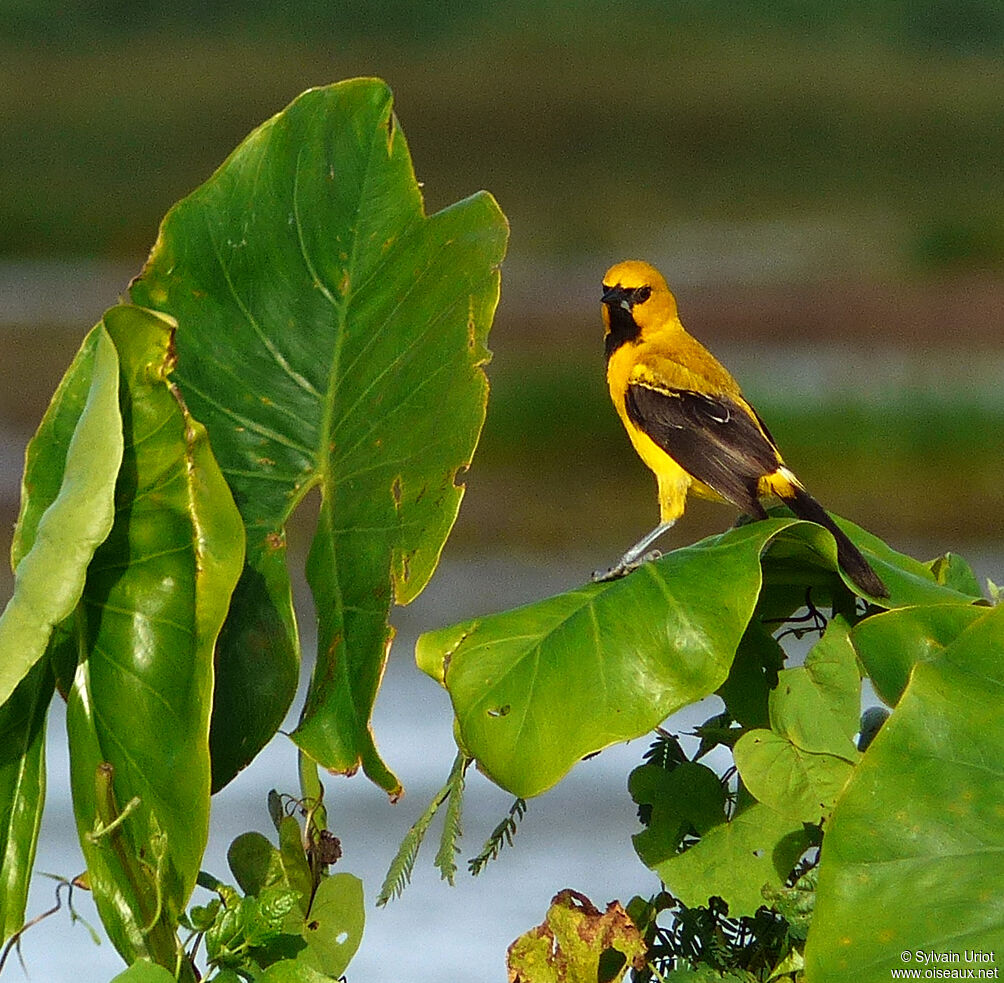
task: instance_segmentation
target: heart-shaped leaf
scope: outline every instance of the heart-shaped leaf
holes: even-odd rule
[[[391,794],[401,787],[377,754],[369,723],[392,632],[386,621],[392,599],[405,604],[419,593],[431,575],[456,516],[463,490],[455,479],[469,464],[483,423],[486,401],[486,337],[497,301],[508,226],[493,199],[483,192],[427,218],[402,131],[391,113],[391,93],[380,80],[358,79],[307,92],[251,134],[207,183],[171,210],[131,296],[140,303],[171,313],[179,321],[177,380],[194,415],[205,424],[247,527],[247,563],[218,649],[212,746],[215,788],[223,786],[275,734],[295,691],[300,653],[286,561],[285,525],[306,495],[317,489],[320,513],[306,569],[318,615],[318,661],[294,740],[324,767],[349,774],[360,766]]]
[[[854,650],[850,643],[848,626],[844,618],[838,617],[830,622],[823,637],[811,650],[803,666],[779,671],[777,686],[771,691],[768,702],[771,730],[801,750],[814,754],[836,755],[853,764],[858,756],[852,739],[859,729],[861,679],[857,670]]]
[[[829,814],[837,798],[853,771],[853,764],[842,757],[827,753],[809,752],[782,735],[768,730],[759,729],[746,732],[737,742],[734,749],[735,762],[744,783],[756,799],[781,815],[804,822],[815,823]]]
[[[617,581],[591,585],[508,612],[475,619],[421,636],[415,653],[420,668],[447,687],[453,703],[461,746],[496,783],[521,797],[536,795],[557,783],[577,760],[606,746],[643,735],[675,711],[717,690],[728,676],[736,650],[759,601],[763,584],[796,574],[796,581],[850,597],[838,573],[834,538],[819,525],[789,518],[771,518],[736,528],[668,554]],[[881,573],[893,599],[922,597],[972,601],[935,582],[931,570],[869,537],[869,555],[881,559]],[[848,737],[842,735],[848,694],[828,680],[824,687],[840,708],[834,735],[850,758],[856,753]],[[857,541],[868,535],[842,521],[843,528]],[[818,686],[807,676],[804,687],[818,695]]]
[[[323,973],[326,977],[337,978],[344,972],[360,944],[364,928],[365,914],[362,882],[352,874],[340,873],[323,878],[318,886],[308,913],[303,922],[302,935],[308,947],[297,956],[297,962]]]
[[[783,886],[797,860],[810,844],[810,837],[801,822],[781,815],[758,802],[704,834],[698,843],[686,851],[657,864],[654,869],[671,893],[689,907],[707,905],[710,896],[719,896],[728,904],[730,917],[752,915],[765,902],[763,888],[779,889]]]
[[[868,983],[889,979],[891,970],[902,966],[900,952],[921,950],[962,954],[965,950],[1000,951],[1004,922],[1001,886],[1004,882],[1004,736],[1004,606],[987,611],[932,658],[918,662],[898,706],[876,736],[838,802],[828,824],[823,843],[816,906],[805,954],[807,977],[839,983]]]
[[[935,658],[968,627],[985,614],[984,607],[964,604],[932,604],[906,607],[887,612],[868,618],[855,628],[851,636],[854,647],[879,697],[889,706],[896,706],[907,684],[913,667],[919,662]]]

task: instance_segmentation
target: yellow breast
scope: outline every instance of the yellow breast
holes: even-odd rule
[[[607,366],[607,379],[612,401],[638,455],[657,478],[661,521],[671,521],[682,515],[688,490],[701,497],[717,501],[724,501],[714,490],[688,473],[629,418],[625,403],[628,385],[639,383],[662,389],[687,389],[706,392],[709,385],[741,397],[733,379],[707,351],[681,328],[674,340],[677,347],[686,346],[686,365],[667,355],[665,344],[650,344],[647,340],[624,344],[612,353]]]

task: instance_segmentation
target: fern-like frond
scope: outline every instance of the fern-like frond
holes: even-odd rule
[[[415,862],[422,843],[430,825],[441,805],[450,796],[456,783],[455,776],[459,768],[462,782],[463,772],[470,760],[463,752],[459,752],[446,783],[434,797],[427,808],[406,834],[390,866],[376,901],[377,906],[383,906],[393,898],[400,897],[410,881]]]
[[[648,764],[655,765],[666,770],[671,771],[680,764],[689,760],[677,737],[660,727],[655,727],[655,741],[643,755],[643,761]]]
[[[489,862],[497,858],[504,845],[512,846],[513,838],[516,832],[518,823],[524,816],[526,809],[526,800],[517,797],[506,816],[493,830],[480,853],[468,861],[469,870],[472,875],[477,876]]]
[[[462,809],[466,770],[473,759],[460,752],[456,760],[445,788],[449,790],[442,834],[439,849],[433,863],[440,871],[442,877],[453,887],[457,869],[456,856],[460,851],[459,841],[462,835]]]

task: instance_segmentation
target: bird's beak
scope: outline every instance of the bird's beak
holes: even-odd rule
[[[620,307],[625,310],[630,312],[632,305],[629,298],[630,292],[618,285],[608,287],[604,284],[601,302],[609,307]]]

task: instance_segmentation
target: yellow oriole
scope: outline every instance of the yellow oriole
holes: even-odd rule
[[[885,597],[888,590],[863,556],[784,463],[773,437],[727,370],[680,323],[675,299],[662,275],[648,263],[630,260],[615,265],[604,276],[602,302],[608,382],[611,398],[637,453],[657,478],[661,522],[632,548],[602,579],[621,575],[634,567],[649,548],[683,513],[688,491],[709,499],[729,502],[758,519],[767,517],[760,500],[775,495],[799,517],[818,523],[834,534],[840,566],[866,595]]]

